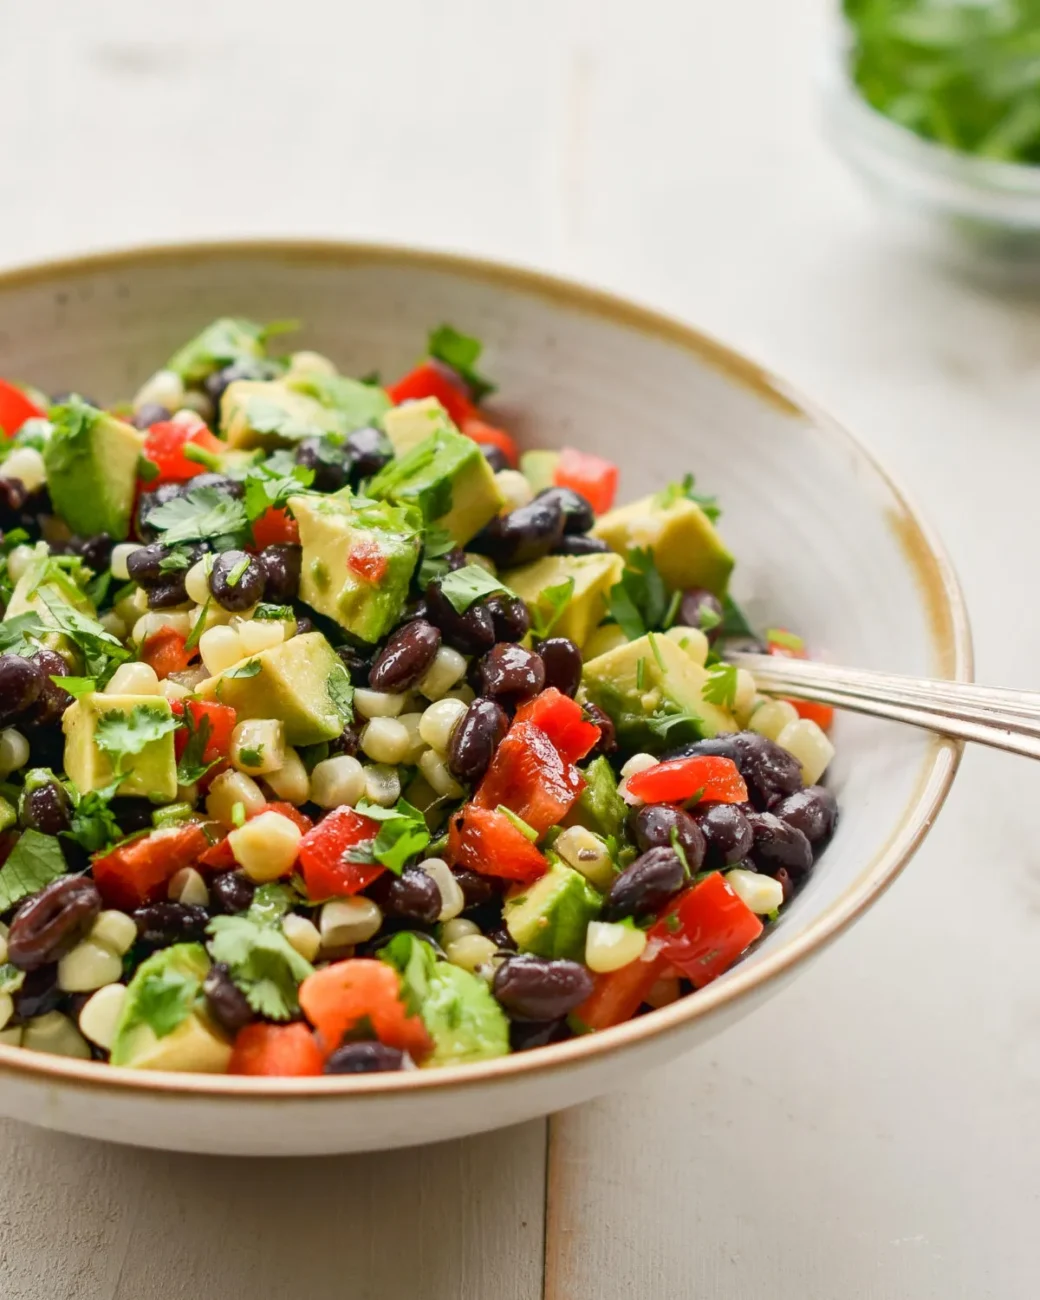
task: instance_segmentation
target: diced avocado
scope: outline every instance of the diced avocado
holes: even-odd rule
[[[166,368],[178,374],[188,387],[200,385],[210,374],[235,363],[261,360],[264,356],[263,341],[266,328],[254,322],[238,318],[218,318],[205,327],[200,333],[181,348],[168,362]]]
[[[583,672],[584,691],[590,700],[606,711],[615,723],[619,745],[624,752],[662,749],[665,738],[670,746],[686,741],[738,730],[733,717],[726,709],[703,700],[702,691],[709,675],[676,642],[665,636],[651,633],[585,662]]]
[[[128,537],[144,436],[131,425],[74,397],[67,404],[53,408],[51,414],[54,430],[43,451],[50,496],[55,510],[75,533],[86,536],[106,533],[117,541]]]
[[[431,435],[444,430],[454,431],[454,427],[444,408],[436,398],[426,398],[405,403],[388,411],[383,418],[382,425],[393,446],[396,457],[402,457]]]
[[[590,534],[601,539],[622,556],[631,548],[651,548],[657,568],[665,582],[672,589],[703,587],[719,595],[724,594],[735,560],[706,514],[697,503],[683,496],[670,499],[668,493],[649,496],[605,514],[598,519]]]
[[[552,635],[571,638],[580,648],[606,614],[610,589],[620,580],[624,567],[622,557],[612,554],[601,553],[581,556],[550,556],[502,574],[502,580],[534,609],[541,611],[547,617],[552,617],[555,606],[543,593],[573,580],[573,589],[560,617],[552,624]]]
[[[554,484],[555,471],[560,458],[558,452],[547,450],[534,450],[522,453],[520,459],[520,469],[527,480],[533,492],[537,493]]]
[[[36,613],[43,622],[57,627],[55,618],[40,591],[94,618],[95,610],[90,599],[69,574],[58,566],[49,555],[38,552],[16,584],[7,606],[5,618],[11,618],[30,611]],[[39,548],[44,550],[44,543],[39,543]]]
[[[629,638],[618,624],[612,622],[602,624],[592,631],[582,647],[583,658],[587,661],[627,643]]]
[[[249,448],[262,447],[269,450],[293,444],[308,438],[332,435],[341,438],[348,433],[342,413],[323,406],[319,401],[296,390],[284,379],[267,381],[237,380],[228,385],[221,400],[221,427],[231,448]]]
[[[5,831],[15,825],[17,820],[17,812],[14,805],[0,795],[0,832]]]
[[[501,510],[505,502],[490,466],[476,442],[448,427],[438,430],[401,457],[391,462],[369,482],[368,491],[372,497],[418,506],[428,524],[444,528],[458,546],[463,546]]]
[[[235,708],[238,720],[260,718],[282,720],[287,742],[293,746],[314,744],[333,739],[342,733],[347,712],[341,701],[344,693],[349,700],[349,680],[342,663],[324,636],[317,631],[297,636],[248,658],[199,684],[197,694],[204,699],[214,699]]]
[[[347,433],[378,423],[390,412],[391,404],[388,394],[381,387],[341,375],[307,372],[290,374],[286,381],[288,387],[316,400],[342,417],[343,427]]]
[[[617,792],[617,782],[609,762],[604,756],[599,756],[582,771],[587,783],[577,802],[572,808],[566,819],[568,825],[580,825],[604,837],[621,835],[628,808]]]
[[[62,717],[62,727],[66,738],[64,760],[66,773],[82,794],[111,784],[115,774],[110,757],[96,744],[96,733],[100,720],[110,714],[130,715],[135,709],[142,709],[166,720],[172,716],[170,703],[165,697],[153,695],[110,694],[91,692],[82,696],[66,709]],[[173,732],[150,741],[128,762],[126,774],[117,789],[118,795],[147,797],[156,803],[167,803],[176,798],[178,784]]]
[[[290,497],[289,504],[299,526],[302,551],[300,598],[318,612],[329,617],[354,636],[366,642],[376,642],[398,622],[407,599],[408,587],[422,547],[421,520],[415,510],[347,495]]]
[[[506,927],[520,950],[544,957],[583,960],[587,925],[598,916],[602,903],[601,897],[581,874],[561,862],[555,862],[547,873],[516,896],[505,900],[503,912]]]
[[[111,1050],[111,1064],[130,1068],[217,1073],[227,1070],[232,1045],[205,1013],[202,985],[211,963],[203,945],[196,943],[182,943],[160,950],[141,963],[130,982]]]

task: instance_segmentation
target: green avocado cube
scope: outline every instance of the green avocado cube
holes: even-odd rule
[[[396,456],[402,458],[416,446],[434,434],[445,430],[454,432],[455,428],[441,403],[434,397],[407,402],[388,411],[383,418],[383,427],[392,445]]]
[[[390,399],[384,388],[345,376],[307,371],[302,373],[290,372],[286,379],[287,386],[293,391],[311,397],[340,416],[345,430],[349,433],[361,428],[378,424],[391,410]]]
[[[329,617],[356,638],[371,643],[380,640],[399,620],[407,600],[409,584],[422,548],[421,519],[413,509],[351,496],[349,492],[332,496],[293,496],[288,502],[299,527],[302,550],[300,598],[319,613]]]
[[[269,450],[293,445],[307,438],[331,436],[343,439],[348,432],[343,415],[291,386],[288,380],[237,380],[228,385],[221,400],[221,426],[230,448],[249,449],[259,447]]]
[[[108,694],[101,692],[91,692],[82,696],[67,708],[62,717],[62,727],[65,737],[64,771],[82,794],[108,786],[116,775],[110,756],[97,744],[97,732],[100,721],[112,715],[130,715],[136,710],[146,711],[164,720],[172,716],[170,703],[165,697],[153,695]],[[176,798],[178,782],[173,732],[171,731],[145,745],[131,760],[116,793],[122,796],[143,796],[157,803],[168,803]]]
[[[43,453],[50,496],[55,509],[74,533],[86,536],[106,533],[116,541],[128,538],[144,435],[129,424],[74,397],[67,403],[52,409],[51,418],[54,428]]]
[[[433,966],[421,1010],[423,1021],[434,1042],[434,1051],[423,1063],[423,1069],[490,1059],[509,1054],[509,1028],[507,1019],[484,979],[445,961],[436,961]]]
[[[520,950],[544,957],[583,960],[588,923],[598,917],[602,904],[602,897],[579,872],[557,861],[544,876],[504,903],[503,914],[507,929]]]
[[[724,594],[735,561],[711,521],[697,503],[683,496],[662,493],[649,496],[600,516],[590,534],[604,541],[617,553],[624,555],[632,548],[652,549],[655,563],[666,585],[673,590],[694,587],[704,587],[718,595]]]
[[[606,614],[610,589],[620,580],[625,564],[620,555],[600,553],[581,556],[549,556],[501,575],[503,582],[524,599],[532,610],[547,619],[554,618],[558,608],[547,593],[558,593],[566,598],[551,628],[552,635],[568,637],[581,647]],[[566,595],[566,584],[573,584]]]
[[[261,361],[264,356],[265,327],[247,319],[226,317],[214,320],[196,336],[178,350],[168,362],[166,368],[174,372],[190,387],[199,386],[210,374],[236,363]]]
[[[536,494],[553,485],[555,473],[560,457],[559,452],[548,450],[532,450],[520,454],[520,470],[527,480],[532,490]]]
[[[428,524],[444,528],[457,546],[463,546],[500,512],[505,502],[492,470],[476,442],[457,432],[450,425],[437,430],[402,456],[392,461],[371,480],[367,490],[371,497],[418,506]]]
[[[350,718],[350,684],[345,668],[326,638],[319,631],[299,635],[243,660],[200,684],[196,692],[201,698],[227,704],[235,709],[239,721],[247,719],[274,719],[283,722],[286,741],[293,746],[315,744],[337,738]]]
[[[628,807],[618,793],[618,782],[607,758],[601,755],[584,769],[586,785],[581,795],[566,817],[566,824],[582,826],[604,837],[621,836],[628,811]]]

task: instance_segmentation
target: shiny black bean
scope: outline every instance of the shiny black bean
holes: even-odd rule
[[[453,874],[463,893],[466,909],[482,906],[497,898],[497,892],[490,878],[467,868],[454,867]]]
[[[551,960],[525,954],[509,957],[498,966],[491,991],[513,1019],[536,1022],[542,1022],[559,1019],[577,1007],[591,994],[593,987],[592,976],[582,964],[568,960]]]
[[[214,405],[218,406],[228,385],[237,380],[263,380],[273,378],[277,373],[277,367],[268,361],[260,359],[244,359],[235,362],[213,373],[206,378],[203,386]]]
[[[489,556],[501,567],[511,567],[532,562],[545,556],[556,548],[564,534],[565,515],[557,499],[549,498],[534,500],[492,520],[467,546],[470,551]]]
[[[735,734],[733,738],[741,758],[737,765],[748,787],[750,801],[758,810],[770,810],[786,796],[794,793],[803,787],[801,765],[794,756],[774,742],[754,732],[746,731]]]
[[[209,588],[214,598],[221,607],[229,611],[241,612],[259,601],[264,593],[266,573],[258,558],[240,550],[235,549],[221,553],[215,560],[209,578]]]
[[[573,697],[580,686],[583,662],[581,652],[575,643],[567,637],[556,636],[541,640],[535,648],[542,659],[545,671],[545,687],[554,687],[566,696]]]
[[[313,490],[326,493],[336,492],[347,484],[349,459],[344,449],[336,446],[326,438],[314,437],[301,442],[295,451],[295,463],[313,471],[314,477],[311,486]]]
[[[360,747],[360,740],[363,724],[355,722],[350,724],[346,724],[343,731],[339,736],[328,742],[329,750],[329,756],[342,755],[353,757],[357,755]]]
[[[51,678],[69,676],[69,668],[65,659],[54,650],[40,649],[31,656],[31,661],[42,674],[43,683],[41,691],[31,714],[32,720],[44,728],[53,726],[59,722],[65,710],[73,701],[72,695]],[[39,765],[55,766],[50,762]]]
[[[114,543],[112,538],[105,532],[91,536],[72,538],[69,543],[69,553],[82,558],[84,562],[97,573],[108,567]]]
[[[492,444],[481,444],[480,448],[483,455],[494,472],[512,468],[508,459],[502,449]]]
[[[162,582],[170,576],[172,572],[163,570],[162,565],[173,553],[173,548],[161,543],[152,543],[141,547],[128,555],[126,561],[127,570],[131,579],[141,586],[150,587]]]
[[[9,529],[18,526],[29,495],[22,480],[11,477],[0,477],[0,529]]]
[[[480,694],[497,700],[505,705],[516,704],[537,694],[544,688],[546,677],[544,665],[539,654],[514,644],[498,643],[480,661]]]
[[[680,625],[704,630],[710,642],[714,642],[718,636],[723,614],[722,604],[714,594],[703,588],[691,588],[684,591],[679,606],[677,621]]]
[[[781,885],[783,893],[783,903],[786,904],[793,896],[796,891],[796,886],[794,881],[789,873],[785,868],[781,867],[773,873],[773,878]]]
[[[206,997],[208,1010],[215,1021],[232,1035],[255,1019],[256,1015],[245,996],[231,978],[228,967],[222,963],[215,963],[209,970],[203,983],[203,990]]]
[[[473,604],[462,614],[458,613],[443,594],[438,581],[434,580],[428,584],[425,593],[428,620],[441,630],[445,643],[465,654],[481,654],[495,644],[494,624],[490,611],[482,604]]]
[[[510,1022],[510,1046],[512,1051],[519,1052],[541,1047],[566,1039],[570,1034],[565,1017],[544,1022],[527,1022],[515,1020]]]
[[[404,1066],[404,1054],[401,1050],[376,1041],[359,1041],[343,1045],[329,1055],[324,1064],[324,1074],[363,1074],[401,1070]]]
[[[354,686],[367,686],[369,674],[372,666],[372,661],[352,646],[340,646],[336,652],[347,671]]]
[[[147,603],[149,610],[171,609],[186,603],[188,599],[185,582],[186,570],[176,570],[168,574],[159,582],[147,588]]]
[[[196,905],[165,901],[148,905],[134,911],[132,915],[137,925],[139,941],[146,947],[156,949],[182,942],[203,941],[209,918],[206,908]]]
[[[606,899],[602,914],[605,920],[618,920],[630,916],[638,917],[649,916],[656,912],[687,883],[689,877],[678,855],[669,847],[656,847],[644,852],[614,880]]]
[[[704,862],[706,869],[716,869],[741,862],[751,850],[753,837],[752,828],[742,810],[733,804],[719,803],[703,803],[694,808],[693,816],[703,833],[707,848]]]
[[[721,735],[714,737],[685,743],[671,749],[661,756],[663,760],[668,760],[696,756],[713,756],[729,758],[739,769],[742,761],[742,754],[734,735]]]
[[[794,880],[811,870],[813,860],[812,847],[803,833],[770,812],[748,811],[747,817],[752,829],[754,839],[750,857],[757,868],[767,874],[773,874],[778,868],[785,868]]]
[[[72,804],[67,792],[61,784],[48,773],[44,776],[33,771],[28,776],[19,799],[19,821],[24,828],[34,830],[43,834],[56,835],[71,828]]]
[[[551,486],[540,491],[534,500],[554,500],[559,504],[564,514],[564,535],[579,535],[587,533],[592,527],[595,521],[595,514],[592,506],[586,498],[579,493],[569,488],[556,486]]]
[[[506,952],[516,952],[518,948],[516,941],[511,934],[505,924],[496,927],[492,926],[485,931],[486,937],[494,943],[499,951]]]
[[[521,598],[502,594],[496,594],[489,597],[483,602],[484,606],[491,614],[496,642],[517,642],[523,640],[530,628],[530,617],[526,603]]]
[[[454,777],[474,786],[485,773],[498,746],[508,730],[509,720],[501,706],[491,699],[479,697],[472,702],[452,733],[448,753],[448,766]]]
[[[89,931],[101,909],[101,897],[92,879],[70,875],[54,881],[19,907],[11,923],[8,939],[8,960],[20,970],[30,971],[57,961],[69,952]]]
[[[237,871],[228,871],[218,875],[209,882],[210,906],[212,911],[224,914],[232,914],[247,911],[253,900],[256,886],[250,879]]]
[[[63,995],[57,981],[58,970],[56,962],[27,971],[22,985],[12,996],[15,1018],[24,1021],[56,1009],[62,1003]]]
[[[152,818],[155,807],[146,797],[120,796],[112,799],[110,809],[124,835],[129,835],[145,830],[151,830],[154,825]]]
[[[0,724],[6,724],[17,719],[27,712],[36,704],[44,687],[45,677],[36,664],[29,659],[10,654],[1,654],[0,659]]]
[[[612,718],[602,709],[594,703],[586,702],[583,706],[583,713],[586,718],[600,728],[600,738],[588,755],[589,759],[603,755],[609,755],[617,750],[616,728]]]
[[[345,449],[350,459],[350,479],[353,485],[375,474],[393,459],[393,447],[385,433],[373,427],[364,427],[351,433],[346,440]]]
[[[267,602],[281,605],[290,604],[298,595],[302,561],[302,547],[291,543],[277,543],[265,547],[260,553],[258,558],[264,573],[263,599]]]
[[[133,415],[130,421],[134,427],[143,431],[147,430],[154,424],[171,420],[173,413],[163,405],[156,403],[144,403]]]
[[[158,531],[148,523],[151,515],[158,507],[180,497],[184,485],[179,483],[168,483],[161,485],[152,492],[143,492],[140,497],[136,513],[136,530],[139,537],[146,542],[154,541]]]
[[[557,555],[569,555],[576,556],[608,553],[611,549],[607,543],[598,537],[586,535],[565,535],[553,549],[552,554]]]
[[[297,614],[296,619],[296,635],[301,636],[314,630],[314,622],[309,616]]]
[[[422,678],[433,662],[441,642],[441,631],[427,620],[415,619],[401,627],[391,635],[387,644],[377,656],[370,670],[368,683],[371,688],[383,692],[404,693]]]
[[[829,839],[835,828],[838,816],[838,806],[834,795],[823,786],[812,786],[789,795],[774,806],[773,811],[778,818],[803,833],[811,845],[815,846]]]
[[[380,907],[386,917],[422,924],[432,924],[437,920],[443,905],[441,894],[435,880],[419,867],[406,867],[399,877],[386,872],[368,888],[367,893]]]
[[[210,471],[195,476],[188,482],[181,485],[182,491],[193,490],[204,487],[216,489],[220,494],[240,500],[244,495],[245,487],[242,481],[216,471]]]
[[[630,814],[629,821],[632,835],[641,854],[653,848],[673,848],[673,834],[685,853],[688,869],[695,874],[700,870],[705,857],[706,849],[705,837],[696,821],[688,812],[662,804],[643,806]]]

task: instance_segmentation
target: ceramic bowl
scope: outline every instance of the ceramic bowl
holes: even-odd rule
[[[124,397],[198,327],[219,314],[304,321],[300,344],[331,355],[347,372],[398,375],[416,361],[430,325],[447,320],[486,341],[486,368],[501,384],[493,404],[497,418],[529,445],[591,448],[622,465],[622,499],[634,498],[691,470],[723,504],[722,530],[739,559],[734,589],[757,623],[796,627],[817,650],[838,661],[901,672],[968,679],[971,668],[970,632],[958,586],[945,555],[891,479],[858,442],[779,381],[693,329],[617,298],[571,283],[487,262],[384,247],[274,242],[162,248],[54,263],[0,276],[0,372],[52,391],[78,389],[104,403]],[[725,976],[694,996],[598,1035],[478,1065],[376,1076],[284,1080],[138,1072],[0,1047],[0,1113],[59,1130],[145,1146],[213,1153],[298,1155],[394,1147],[471,1134],[561,1109],[630,1081],[642,1071],[694,1048],[777,992],[873,903],[904,867],[938,813],[959,762],[957,746],[927,734],[851,717],[839,718],[830,780],[843,808],[839,830],[808,885],[758,947]]]

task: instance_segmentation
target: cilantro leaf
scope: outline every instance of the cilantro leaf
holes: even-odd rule
[[[354,689],[346,669],[343,665],[335,665],[328,679],[326,688],[331,704],[338,714],[345,727],[354,720]]]
[[[0,653],[11,653],[24,657],[30,655],[39,648],[43,638],[51,631],[36,612],[30,610],[4,619],[0,624]]]
[[[214,960],[227,964],[232,979],[244,994],[254,1010],[267,1018],[284,1021],[292,1018],[299,1013],[298,985],[313,972],[313,967],[290,944],[281,929],[246,916],[217,916],[206,929],[210,937],[208,947]]]
[[[67,867],[58,839],[31,829],[23,831],[0,870],[0,913],[5,912],[23,899],[38,892],[53,881],[67,873]]]
[[[173,355],[165,367],[175,372],[189,386],[198,385],[211,374],[237,362],[258,361],[263,357],[263,340],[270,330],[252,321],[240,318],[220,318],[212,322]]]
[[[496,386],[477,373],[475,368],[484,349],[479,340],[461,333],[448,324],[443,324],[431,332],[428,337],[427,350],[430,357],[451,367],[466,383],[473,401],[478,403],[485,397],[496,391]]]
[[[291,886],[281,882],[269,882],[259,886],[255,891],[250,906],[246,915],[248,919],[262,925],[277,925],[283,916],[302,901]]]
[[[95,732],[95,743],[109,758],[116,773],[123,772],[127,760],[143,751],[146,746],[177,730],[178,719],[150,704],[136,704],[129,712],[114,710],[103,713],[98,720]]]
[[[76,609],[62,598],[52,585],[40,585],[37,595],[50,614],[54,626],[74,643],[83,655],[88,675],[98,678],[103,686],[117,666],[131,658],[131,652],[95,619]]]
[[[395,874],[400,875],[406,863],[429,845],[431,837],[423,813],[401,797],[393,808],[387,809],[363,799],[357,806],[357,812],[381,823],[379,832],[371,843],[372,860],[385,866]]]
[[[202,985],[198,978],[177,966],[169,965],[164,968],[141,972],[133,981],[133,1011],[135,1020],[147,1024],[159,1039],[167,1036],[180,1026],[192,1011],[201,993]]]
[[[482,565],[470,564],[446,574],[441,581],[441,592],[458,613],[462,614],[475,602],[485,596],[497,593],[513,594],[500,580],[494,577]]]
[[[361,428],[376,424],[391,406],[389,395],[377,384],[338,375],[308,373],[293,376],[287,381],[290,388],[314,398],[323,405],[336,411],[343,417],[345,432],[349,434]]]
[[[203,713],[197,723],[192,709],[186,708],[183,715],[182,723],[188,734],[188,739],[177,766],[177,778],[179,784],[188,786],[197,782],[217,763],[221,761],[220,756],[209,762],[205,762],[204,755],[211,736],[212,728],[209,716]]]
[[[450,533],[441,525],[433,524],[426,528],[423,555],[419,571],[418,580],[421,587],[425,588],[428,583],[449,573],[449,565],[445,557],[455,548],[455,543]]]
[[[647,726],[656,735],[665,740],[669,739],[671,731],[678,727],[692,727],[696,735],[700,736],[704,721],[698,716],[683,709],[667,700],[647,718]]]
[[[212,540],[228,537],[243,539],[247,528],[248,520],[245,506],[242,501],[222,493],[216,487],[204,486],[190,489],[182,495],[157,507],[149,516],[149,524],[163,535],[161,539],[165,545]]]
[[[629,551],[621,580],[611,588],[609,595],[609,611],[629,640],[635,640],[652,630],[665,628],[672,608],[672,601],[663,579],[655,564],[652,549],[635,548]]]
[[[262,517],[269,508],[282,508],[291,496],[304,494],[314,481],[315,471],[307,466],[293,464],[289,467],[284,467],[281,460],[273,457],[264,464],[250,467],[244,479],[244,494],[243,501],[246,515],[250,525]]]
[[[76,843],[89,853],[99,852],[113,844],[123,837],[123,833],[109,805],[120,783],[118,777],[107,786],[81,794],[71,781],[67,782],[74,804],[70,829],[61,834]]]
[[[223,680],[240,679],[249,679],[258,675],[262,670],[263,665],[258,658],[252,658],[242,663],[236,664],[222,673]]]
[[[159,565],[159,570],[163,573],[184,571],[192,567],[193,561],[188,551],[174,548],[161,559]]]
[[[741,609],[728,594],[721,597],[723,616],[719,631],[720,638],[744,637],[756,637],[755,633]]]
[[[540,592],[537,600],[530,608],[532,630],[537,637],[548,637],[572,598],[575,587],[575,578],[571,575],[564,582],[545,588]]]
[[[57,686],[66,691],[77,699],[86,694],[93,693],[97,688],[96,679],[92,677],[74,676],[59,676],[51,675],[50,680]]]
[[[734,665],[721,662],[712,668],[702,690],[702,698],[706,701],[731,710],[734,706],[738,682],[738,670]]]
[[[279,605],[265,602],[261,602],[254,608],[253,619],[263,621],[282,621],[295,620],[295,615],[292,607],[288,605]]]

